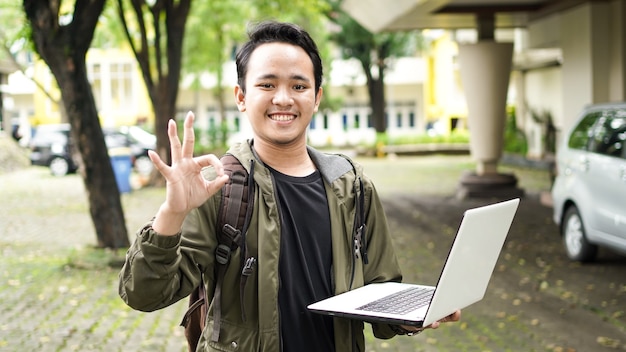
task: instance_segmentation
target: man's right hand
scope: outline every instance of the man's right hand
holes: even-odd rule
[[[160,207],[151,227],[158,233],[164,235],[174,235],[179,232],[185,217],[191,210],[200,206],[205,202],[226,184],[228,177],[224,172],[223,165],[215,155],[211,154],[193,157],[194,144],[195,140],[193,126],[194,114],[190,111],[185,118],[182,144],[178,137],[176,123],[172,119],[168,123],[168,135],[171,147],[171,156],[172,162],[171,166],[167,165],[155,151],[149,151],[149,156],[158,171],[162,174],[166,181],[166,200]],[[205,179],[201,172],[204,167],[214,167],[217,177],[211,181]]]

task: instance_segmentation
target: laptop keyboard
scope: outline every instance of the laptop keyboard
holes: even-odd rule
[[[392,294],[379,299],[357,308],[357,310],[361,310],[374,312],[396,314],[405,314],[418,308],[428,304],[431,300],[432,296],[434,292],[434,288],[422,287],[411,287]]]

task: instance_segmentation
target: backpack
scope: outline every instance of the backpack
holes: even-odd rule
[[[254,190],[250,190],[249,185],[253,184],[250,176],[239,160],[227,153],[220,159],[224,167],[225,173],[229,176],[229,180],[222,190],[222,195],[216,230],[218,245],[215,252],[216,260],[216,283],[214,295],[214,328],[211,339],[216,342],[219,338],[221,311],[221,286],[230,256],[232,251],[240,247],[243,252],[241,266],[242,270],[240,290],[242,309],[242,318],[245,322],[245,310],[243,306],[243,292],[247,278],[253,271],[257,260],[253,257],[249,257],[245,244],[245,233],[247,229],[253,208]],[[185,328],[185,336],[188,343],[189,351],[195,351],[204,329],[209,306],[203,279],[201,275],[200,285],[189,295],[189,306],[180,325]]]
[[[242,320],[246,321],[243,296],[246,280],[252,273],[256,264],[256,258],[250,257],[245,244],[245,236],[252,213],[254,202],[254,190],[248,186],[253,185],[252,176],[234,156],[227,154],[220,159],[224,167],[225,173],[229,175],[229,182],[223,187],[217,226],[218,245],[216,251],[216,281],[213,304],[214,314],[214,325],[211,340],[218,342],[221,322],[221,286],[231,252],[239,247],[243,252],[240,265],[242,272],[240,286],[240,299],[242,310]],[[202,276],[200,284],[189,296],[189,306],[180,325],[185,328],[185,334],[190,352],[195,352],[205,326],[209,305]],[[355,189],[358,196],[355,197],[356,215],[353,233],[353,248],[355,257],[362,260],[364,264],[368,264],[367,249],[366,228],[364,214],[365,210],[363,184],[361,177],[357,177]],[[356,175],[356,170],[353,166]]]

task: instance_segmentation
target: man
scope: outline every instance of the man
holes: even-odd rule
[[[254,177],[254,211],[246,237],[246,249],[257,262],[241,300],[239,295],[240,251],[233,253],[222,285],[219,339],[211,338],[214,325],[212,305],[209,312],[209,320],[197,350],[286,351],[364,351],[363,322],[317,315],[307,311],[306,306],[318,300],[373,282],[400,281],[401,277],[381,203],[371,181],[362,174],[361,168],[342,156],[323,154],[307,146],[306,130],[321,101],[322,65],[316,45],[306,32],[293,24],[266,22],[257,26],[237,55],[238,84],[234,92],[239,111],[246,112],[253,128],[254,138],[229,150]],[[216,242],[215,230],[220,203],[220,191],[228,179],[218,158],[213,155],[193,156],[193,114],[189,113],[184,121],[184,137],[181,145],[173,120],[168,125],[172,154],[172,165],[168,166],[152,151],[149,157],[167,181],[166,198],[153,220],[140,230],[120,275],[120,296],[133,308],[146,311],[160,309],[189,295],[204,274],[211,300],[215,283],[214,267]],[[355,195],[364,191],[366,232],[363,251],[354,251]],[[381,338],[390,338],[397,334],[418,332],[417,328],[373,324],[374,335]],[[205,168],[213,168],[212,177],[202,176]],[[446,320],[459,320],[459,311]],[[357,191],[358,178],[363,180],[363,188]],[[367,264],[362,256],[367,252]]]

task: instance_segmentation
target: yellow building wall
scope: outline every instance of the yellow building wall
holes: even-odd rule
[[[467,108],[458,66],[457,58],[458,54],[458,47],[456,42],[449,31],[443,31],[432,41],[426,63],[427,67],[426,71],[427,77],[425,83],[426,119],[432,123],[439,122],[441,130],[445,133],[451,133],[452,121],[457,119],[456,128],[466,129],[467,112]]]
[[[154,115],[149,97],[142,76],[135,58],[130,49],[97,49],[93,48],[88,51],[86,59],[88,74],[102,126],[112,126],[133,125],[154,121]],[[34,113],[30,119],[31,125],[49,124],[67,122],[62,115],[62,103],[60,91],[52,74],[43,60],[37,59],[34,65],[34,78],[41,86],[35,90],[33,99],[34,105]],[[123,72],[118,71],[120,67],[129,68]]]
[[[154,120],[154,114],[147,90],[138,64],[131,50],[127,48],[112,48],[104,49],[92,48],[88,52],[86,57],[95,99],[102,125],[111,126],[134,125],[147,122],[151,124]],[[95,68],[98,64],[100,68],[100,82],[95,79]],[[120,72],[119,67],[129,67],[128,71]],[[119,84],[114,84],[117,79]],[[122,75],[122,81],[118,81]],[[117,72],[114,67],[118,68]]]
[[[30,122],[32,126],[44,124],[51,124],[65,122],[62,117],[61,108],[61,94],[54,78],[44,61],[40,59],[36,59],[34,65],[34,71],[33,78],[38,84],[33,95],[34,113],[30,118]]]

